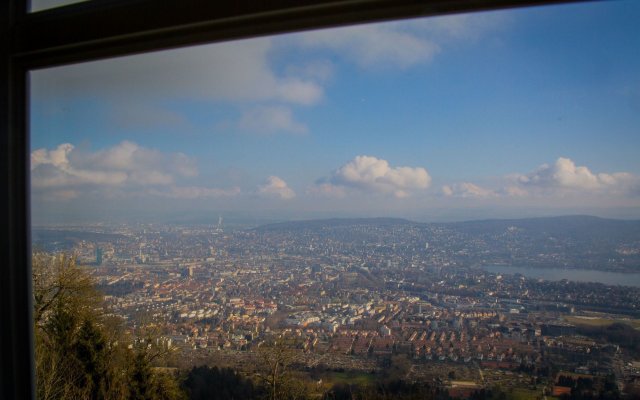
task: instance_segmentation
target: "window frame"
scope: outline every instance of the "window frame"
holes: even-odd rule
[[[94,0],[31,13],[27,12],[28,0],[0,0],[0,120],[0,177],[3,190],[0,194],[0,223],[3,239],[0,243],[0,263],[2,270],[0,282],[0,399],[35,399],[30,251],[30,164],[28,75],[31,70],[79,62],[214,42],[361,23],[529,6],[576,2],[586,0],[271,0],[216,1],[200,0]]]

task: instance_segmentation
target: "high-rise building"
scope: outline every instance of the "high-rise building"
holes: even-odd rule
[[[96,247],[96,265],[101,265],[103,260],[103,249],[100,247]]]
[[[219,216],[217,225],[215,231],[217,233],[222,233],[223,231],[223,220],[222,216]]]

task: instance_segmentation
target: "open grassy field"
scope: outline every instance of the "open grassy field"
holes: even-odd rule
[[[536,400],[542,398],[542,394],[541,391],[535,390],[536,391],[523,388],[515,388],[507,394],[507,398],[510,400]]]
[[[359,372],[330,372],[323,376],[323,380],[332,384],[339,383],[357,384],[358,385],[365,386],[375,381],[375,375]]]

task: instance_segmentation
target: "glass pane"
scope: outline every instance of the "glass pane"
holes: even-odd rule
[[[513,10],[357,26],[222,43],[34,71],[31,75],[31,166],[35,304],[39,396],[62,398],[192,396],[243,398],[436,398],[440,395],[533,398],[571,394],[614,399],[623,392],[635,397],[640,320],[640,62],[639,1],[618,1]]]

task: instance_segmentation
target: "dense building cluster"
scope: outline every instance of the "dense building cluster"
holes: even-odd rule
[[[194,364],[209,359],[225,360],[237,368],[251,370],[253,353],[266,339],[285,336],[295,339],[301,368],[325,367],[362,371],[374,370],[392,357],[405,356],[415,366],[407,373],[407,379],[437,379],[447,370],[476,388],[498,380],[516,385],[529,384],[522,371],[553,386],[554,369],[598,376],[616,375],[621,386],[637,378],[636,370],[626,366],[636,355],[623,352],[617,344],[580,335],[581,323],[632,320],[640,314],[640,287],[532,279],[519,275],[491,273],[479,267],[511,259],[522,261],[567,260],[572,252],[540,253],[541,243],[535,251],[517,240],[521,228],[506,226],[499,246],[488,249],[489,242],[443,225],[422,226],[385,220],[271,226],[257,229],[224,230],[220,224],[211,226],[138,225],[110,227],[100,226],[46,230],[42,247],[70,246],[83,264],[90,268],[105,296],[108,312],[124,317],[132,331],[147,323],[162,325],[164,341],[181,354],[183,361]],[[508,252],[494,250],[503,245],[510,247]],[[557,242],[567,243],[571,238],[554,238]]]

